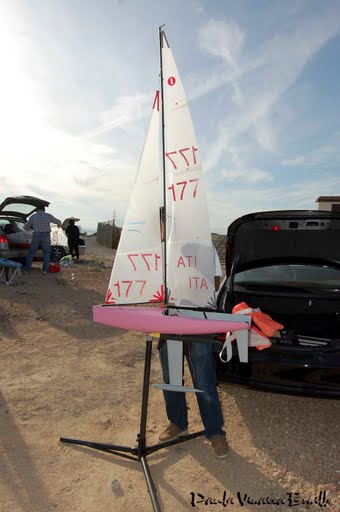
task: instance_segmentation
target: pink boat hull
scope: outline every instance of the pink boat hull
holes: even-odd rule
[[[174,315],[164,315],[165,308],[156,308],[120,306],[93,306],[93,318],[95,322],[126,330],[133,330],[145,333],[150,333],[155,332],[163,334],[190,335],[220,333],[230,332],[248,329],[249,325],[247,322],[218,320]]]

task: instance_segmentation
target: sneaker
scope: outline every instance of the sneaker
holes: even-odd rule
[[[43,271],[43,275],[47,275],[47,271]]]
[[[188,434],[188,430],[186,429],[182,429],[176,425],[172,423],[170,423],[163,433],[159,435],[159,441],[164,442],[171,441]]]
[[[216,457],[220,458],[224,458],[228,456],[229,452],[229,448],[225,435],[221,434],[213,437],[210,440],[212,448]]]

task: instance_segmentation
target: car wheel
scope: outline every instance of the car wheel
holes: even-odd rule
[[[52,247],[51,248],[51,259],[57,261],[58,261],[65,256],[65,251],[63,247],[59,246],[54,246]]]

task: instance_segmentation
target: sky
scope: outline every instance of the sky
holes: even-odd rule
[[[163,24],[187,95],[205,172],[212,231],[223,233],[235,218],[254,211],[288,209],[317,209],[316,199],[321,195],[340,195],[340,0],[333,0],[85,0],[0,0],[0,199],[14,195],[32,195],[50,201],[49,212],[61,219],[71,216],[77,216],[84,231],[96,231],[97,223],[115,218],[118,225],[123,223],[149,121],[154,92],[159,86],[158,27]]]

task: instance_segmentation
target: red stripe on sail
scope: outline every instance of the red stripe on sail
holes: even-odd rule
[[[152,109],[154,109],[156,105],[156,110],[159,112],[160,110],[160,92],[157,90],[155,94],[155,97]]]

